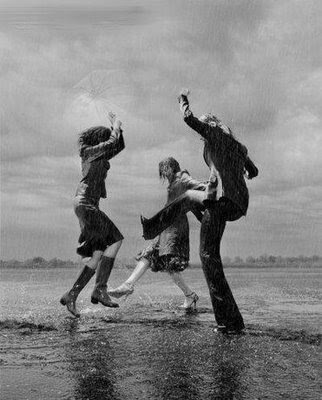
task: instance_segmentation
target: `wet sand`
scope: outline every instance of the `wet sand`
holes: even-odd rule
[[[200,270],[187,271],[186,278],[201,296],[197,313],[186,314],[178,309],[183,298],[165,274],[151,274],[146,276],[126,302],[120,300],[120,309],[112,310],[90,304],[89,297],[91,288],[87,288],[80,297],[79,306],[83,316],[78,320],[72,319],[58,302],[59,297],[72,281],[77,271],[9,271],[1,271],[0,365],[1,369],[1,399],[313,399],[321,399],[321,359],[320,355],[321,325],[319,281],[322,271],[285,271],[227,270],[227,275],[245,318],[247,328],[244,335],[224,336],[213,332],[215,324],[204,280]],[[127,275],[128,271],[114,271],[111,282],[116,285]]]

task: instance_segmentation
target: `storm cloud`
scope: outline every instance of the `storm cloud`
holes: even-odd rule
[[[108,198],[102,205],[123,232],[125,239],[120,256],[131,257],[144,245],[139,220],[139,213],[150,215],[165,202],[167,188],[158,181],[157,164],[163,157],[173,155],[194,177],[205,180],[209,177],[202,158],[202,141],[185,126],[179,112],[176,97],[182,86],[191,88],[191,106],[196,115],[211,111],[224,120],[247,147],[260,171],[259,178],[249,182],[251,200],[247,218],[229,225],[223,241],[223,255],[244,256],[266,253],[288,255],[321,253],[322,219],[321,96],[322,73],[321,64],[321,2],[317,0],[299,1],[124,1],[92,1],[90,7],[78,0],[39,2],[41,1],[2,1],[0,8],[0,51],[1,204],[2,258],[24,258],[39,255],[46,257],[74,258],[78,227],[72,208],[72,200],[80,173],[77,151],[77,134],[86,127],[106,123],[106,114],[109,109],[116,111],[124,123],[126,149],[114,160],[107,180]],[[199,226],[191,217],[193,259],[197,259]],[[92,103],[86,83],[97,89],[97,96]]]

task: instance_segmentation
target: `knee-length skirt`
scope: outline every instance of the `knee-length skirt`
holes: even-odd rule
[[[109,246],[123,239],[124,237],[115,225],[104,212],[100,210],[98,206],[85,201],[76,197],[74,203],[74,211],[79,220],[81,232],[78,240],[79,244],[77,248],[77,253],[83,257],[91,257],[96,250],[103,251]]]
[[[150,263],[150,267],[153,272],[169,272],[167,273],[176,272],[181,272],[185,270],[189,265],[189,259],[181,255],[173,254],[165,254],[159,255],[159,244],[155,242],[148,246],[139,253],[136,258],[137,262],[143,258],[146,258]]]

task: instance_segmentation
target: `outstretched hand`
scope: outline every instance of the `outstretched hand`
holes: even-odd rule
[[[186,88],[184,90],[183,88],[180,92],[180,96],[182,96],[182,95],[186,97],[188,97],[190,94],[190,90]]]
[[[118,119],[116,119],[113,126],[114,130],[119,130],[121,128],[122,124],[122,122]]]
[[[113,127],[114,125],[114,123],[116,118],[116,114],[111,111],[109,112],[108,113],[108,117],[110,122]]]
[[[117,120],[116,114],[111,111],[108,113],[108,117],[113,128],[114,129],[116,130],[121,128],[122,124],[122,123],[118,118]]]

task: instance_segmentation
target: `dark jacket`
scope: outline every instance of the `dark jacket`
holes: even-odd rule
[[[82,178],[76,190],[76,196],[80,197],[87,202],[90,202],[91,204],[98,205],[100,198],[106,198],[107,194],[106,192],[105,181],[107,174],[107,172],[110,168],[109,160],[111,159],[119,153],[125,148],[124,139],[121,131],[118,139],[114,130],[113,129],[109,140],[100,143],[94,146],[84,146],[80,149],[81,159]]]
[[[175,219],[173,224],[161,233],[158,239],[159,254],[160,256],[169,254],[179,256],[189,261],[189,223],[186,215],[185,214]],[[167,205],[184,193],[188,190],[206,190],[206,183],[200,182],[192,178],[186,170],[184,170],[177,173],[173,182],[168,187]]]
[[[218,200],[222,198],[227,198],[239,207],[243,215],[246,215],[249,201],[249,196],[244,177],[245,171],[245,165],[247,158],[247,148],[237,141],[232,135],[225,132],[219,125],[213,126],[201,121],[195,117],[189,108],[189,103],[186,96],[182,95],[179,98],[180,105],[184,120],[193,130],[200,134],[205,141],[204,148],[204,158],[206,163],[210,169],[210,174],[207,192],[207,200]]]

